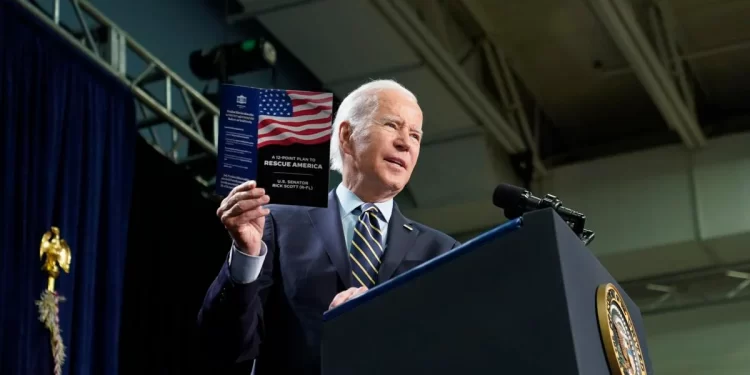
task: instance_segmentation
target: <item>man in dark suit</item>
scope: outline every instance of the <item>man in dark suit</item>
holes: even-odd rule
[[[320,342],[323,312],[365,292],[372,287],[458,246],[454,239],[438,231],[404,217],[393,199],[406,185],[417,162],[422,134],[422,112],[413,94],[394,81],[382,80],[367,83],[351,93],[342,101],[333,125],[331,154],[332,168],[342,174],[342,183],[330,193],[327,209],[274,205],[267,205],[272,199],[252,181],[237,187],[224,199],[217,213],[234,241],[227,260],[209,289],[198,317],[199,353],[206,373],[250,374],[254,364],[254,374],[320,374]]]

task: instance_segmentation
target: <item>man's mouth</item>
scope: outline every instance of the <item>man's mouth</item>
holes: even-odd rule
[[[386,161],[393,164],[400,166],[402,168],[406,169],[406,162],[403,160],[399,158],[385,158]]]

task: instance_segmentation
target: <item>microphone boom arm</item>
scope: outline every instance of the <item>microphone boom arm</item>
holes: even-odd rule
[[[524,213],[540,209],[551,208],[560,216],[577,236],[587,245],[594,239],[594,232],[585,228],[586,217],[584,214],[563,206],[561,201],[556,195],[548,194],[541,198],[535,196],[528,190],[515,186],[507,184],[500,184],[496,188],[493,194],[493,204],[498,207],[503,209],[506,218],[510,219],[514,219],[523,215]]]
[[[592,242],[595,236],[594,232],[585,228],[585,224],[586,218],[584,214],[563,206],[561,200],[552,194],[546,194],[539,204],[539,208],[551,208],[555,210],[571,228],[574,233],[587,245]]]

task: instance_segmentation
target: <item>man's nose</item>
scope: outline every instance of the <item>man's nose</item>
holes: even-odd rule
[[[394,144],[397,149],[397,150],[402,151],[408,152],[410,148],[409,140],[409,136],[408,132],[404,133],[405,132],[399,132],[399,135],[395,138],[394,143]]]

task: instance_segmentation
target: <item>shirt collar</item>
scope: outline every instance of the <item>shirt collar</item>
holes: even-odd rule
[[[340,204],[340,213],[342,218],[351,213],[356,209],[361,206],[364,202],[341,183],[340,183],[336,189],[336,194]],[[378,208],[382,214],[386,222],[389,222],[393,208],[393,200],[391,199],[384,202],[374,203]]]

